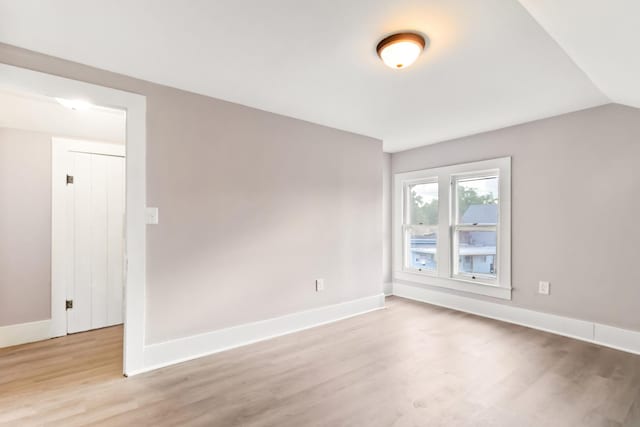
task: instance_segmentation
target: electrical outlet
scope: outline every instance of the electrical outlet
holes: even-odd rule
[[[325,287],[324,286],[324,279],[316,279],[315,284],[316,282],[316,292],[319,292],[324,291]]]
[[[550,294],[550,282],[546,281],[540,281],[539,283],[538,292],[539,294],[548,295]]]

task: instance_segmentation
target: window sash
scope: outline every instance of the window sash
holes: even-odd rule
[[[499,283],[499,275],[501,266],[498,262],[499,258],[500,239],[499,232],[499,226],[497,225],[453,225],[451,228],[452,231],[451,236],[452,245],[451,246],[451,265],[452,269],[451,274],[452,278],[460,280],[472,281],[476,283],[495,285]],[[492,231],[496,233],[496,249],[494,257],[494,262],[498,264],[495,268],[495,274],[461,272],[459,263],[460,251],[459,237],[460,232],[471,232],[475,231],[484,232],[490,232]]]
[[[459,183],[467,181],[479,180],[483,179],[496,178],[498,183],[498,187],[500,187],[500,175],[498,170],[493,171],[473,172],[462,174],[451,175],[451,207],[452,211],[451,213],[452,225],[493,225],[498,226],[500,221],[500,193],[498,193],[497,212],[497,223],[477,224],[464,224],[460,222],[461,218],[460,217],[458,191]]]
[[[402,242],[403,248],[403,271],[429,275],[437,275],[438,273],[439,263],[437,262],[438,254],[437,242],[440,238],[439,234],[439,226],[435,225],[434,226],[416,225],[406,224],[402,226],[403,232]],[[411,243],[410,239],[412,234],[436,234],[436,247],[434,255],[436,262],[436,268],[416,268],[411,265],[412,256],[411,253]]]
[[[405,181],[403,189],[403,225],[418,225],[433,226],[437,227],[439,224],[432,224],[432,225],[420,223],[412,223],[411,214],[411,187],[422,184],[438,184],[438,177],[429,177],[427,178]]]
[[[451,199],[451,232],[450,239],[451,257],[450,272],[451,278],[458,280],[470,281],[477,283],[491,285],[498,285],[500,282],[500,270],[502,266],[498,262],[499,258],[500,238],[499,232],[500,228],[500,200],[501,196],[500,192],[498,193],[497,210],[497,219],[495,223],[481,223],[467,224],[461,223],[461,217],[459,195],[459,187],[461,183],[470,181],[493,178],[497,179],[499,189],[501,179],[499,170],[492,170],[490,171],[472,171],[462,174],[451,175],[451,191],[450,195]],[[495,268],[494,266],[495,274],[477,273],[469,273],[460,271],[460,244],[459,240],[460,232],[469,232],[478,231],[483,232],[492,231],[496,233],[496,252],[494,256]]]

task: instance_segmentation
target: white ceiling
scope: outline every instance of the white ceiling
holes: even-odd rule
[[[98,107],[94,107],[81,111],[75,111],[62,106],[55,99],[32,94],[0,91],[0,127],[26,130],[45,133],[55,136],[73,137],[105,142],[124,143],[126,131],[126,113],[122,111]]]
[[[0,0],[0,41],[147,80],[382,139],[385,150],[392,152],[568,112],[610,102],[588,77],[517,0],[340,0],[309,1],[305,0],[189,0],[60,0],[49,2],[33,0]],[[416,64],[405,70],[392,70],[382,64],[373,50],[378,40],[391,32],[408,29],[423,32],[430,38],[430,46]],[[539,1],[552,9],[554,1]],[[582,4],[581,0],[562,1]]]
[[[530,13],[561,46],[575,62],[578,66],[582,68],[599,89],[615,102],[640,108],[640,0],[520,0]]]

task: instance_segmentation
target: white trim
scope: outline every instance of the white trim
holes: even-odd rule
[[[146,195],[146,97],[136,94],[21,68],[0,63],[0,89],[24,91],[54,97],[69,99],[84,99],[96,105],[126,110],[127,117],[126,140],[127,157],[126,168],[126,228],[127,232],[126,251],[126,261],[124,352],[123,370],[125,374],[142,369],[144,361],[145,303],[145,290],[146,230],[145,219]]]
[[[383,292],[385,296],[392,296],[393,294],[393,283],[391,282],[384,282],[383,285]]]
[[[444,292],[426,289],[415,286],[398,283],[393,283],[393,295],[400,297],[427,303],[523,326],[596,344],[635,354],[640,354],[640,332],[613,327],[597,323],[531,310],[504,304],[476,299]]]
[[[474,282],[458,279],[453,280],[445,278],[436,277],[425,274],[405,272],[394,272],[394,279],[399,280],[416,283],[418,285],[422,284],[451,289],[464,292],[482,295],[500,299],[511,300],[511,288],[505,288],[494,285],[482,284]]]
[[[392,253],[393,279],[401,280],[509,300],[511,299],[511,157],[487,160],[395,174],[393,178],[393,204],[392,235],[393,249]],[[452,186],[456,177],[480,175],[484,173],[497,173],[499,177],[499,223],[497,227],[498,235],[498,278],[496,283],[484,283],[479,280],[466,279],[453,275],[452,234],[453,223],[452,218]],[[434,179],[438,181],[439,216],[437,248],[437,270],[421,272],[405,268],[403,253],[403,234],[405,214],[404,198],[406,185],[415,182],[429,181]]]
[[[145,348],[144,368],[138,371],[128,373],[132,375],[205,356],[238,347],[322,325],[384,308],[384,294],[372,296],[291,314],[275,318],[250,323],[192,336],[150,345]]]
[[[605,346],[623,351],[640,354],[640,331],[634,331],[615,327],[596,323],[594,325],[594,340],[595,342]]]
[[[4,326],[0,326],[0,348],[28,343],[47,339],[51,337],[50,332],[51,320],[44,320],[31,322]]]
[[[69,244],[67,240],[66,201],[65,193],[67,189],[65,179],[68,172],[65,154],[69,152],[81,152],[125,157],[126,151],[126,145],[57,137],[51,137],[51,158],[52,208],[51,223],[52,227],[51,252],[51,337],[65,336],[68,332],[66,311],[64,307],[67,296],[66,264],[65,258],[69,252],[67,248]]]

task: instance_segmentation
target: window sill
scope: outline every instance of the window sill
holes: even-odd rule
[[[395,271],[392,278],[399,280],[455,290],[470,293],[487,296],[500,299],[511,300],[511,288],[503,287],[457,279],[449,278],[443,278],[425,274]]]

